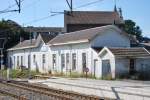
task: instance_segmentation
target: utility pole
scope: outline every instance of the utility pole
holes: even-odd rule
[[[15,12],[19,12],[20,14],[21,10],[21,2],[23,1],[19,0],[15,0],[16,4],[14,5],[17,5],[18,9],[12,9],[14,10],[10,9],[9,10],[9,6],[7,9],[0,11],[0,13],[4,13]]]
[[[21,0],[15,0],[18,7],[18,11],[20,14],[21,10]]]
[[[71,12],[73,11],[73,2],[74,1],[70,0],[70,2],[67,0],[66,1],[69,7]]]

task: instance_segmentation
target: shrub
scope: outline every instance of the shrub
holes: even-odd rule
[[[86,74],[84,73],[80,73],[75,71],[63,73],[55,71],[55,73],[54,71],[52,75],[58,77],[72,78],[85,78],[86,76]],[[91,78],[95,79],[95,77],[90,73],[88,73],[87,76],[87,78]]]
[[[64,74],[60,72],[55,71],[55,73],[54,71],[52,75],[57,77],[64,76]]]
[[[80,78],[81,76],[81,74],[77,72],[71,72],[70,75],[67,75],[68,77],[73,78]]]
[[[39,72],[37,73],[36,71],[32,71],[28,72],[30,71],[26,69],[24,70],[11,70],[10,73],[10,77],[13,78],[28,78],[30,73],[30,77],[32,77],[37,74],[41,74]]]
[[[113,80],[112,75],[110,74],[107,75],[102,77],[103,80]]]
[[[5,70],[0,70],[0,76],[4,78],[6,78],[7,74],[7,70],[3,69]]]

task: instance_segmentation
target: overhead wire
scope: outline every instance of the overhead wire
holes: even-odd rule
[[[14,3],[16,4],[11,5],[7,8],[3,10],[0,11],[0,14],[11,12],[16,11],[18,10],[10,10],[10,8],[12,8],[16,6],[18,4]],[[23,0],[19,1],[21,2],[25,1]]]
[[[95,4],[99,2],[105,1],[103,0],[95,0],[97,1],[90,2],[76,7],[73,9],[76,9],[84,7]]]
[[[52,17],[63,14],[65,13],[57,13],[55,14],[49,15],[44,17],[33,20],[30,21],[23,24],[25,25],[38,22]],[[96,1],[84,4],[85,5],[81,5],[73,9],[76,9],[88,6],[102,1],[104,0],[96,0]],[[6,31],[8,31],[7,29]],[[5,32],[4,30],[3,32]],[[0,33],[1,33],[1,32],[0,31]]]
[[[33,4],[35,4],[41,0],[37,0],[35,1],[34,1],[29,4],[22,7],[22,11],[28,8],[33,6]],[[10,14],[6,16],[3,17],[5,18],[9,17],[10,19],[12,14]],[[18,15],[16,15],[11,18],[17,18]],[[25,0],[21,0],[23,1]]]

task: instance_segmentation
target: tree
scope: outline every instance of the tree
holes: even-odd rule
[[[11,20],[3,20],[1,21],[0,22],[0,37],[4,37],[7,38],[7,42],[5,46],[5,49],[7,49],[15,45],[19,42],[21,36],[22,37],[25,39],[29,39],[29,33],[25,32],[20,25],[15,22]]]
[[[139,41],[142,39],[142,31],[138,25],[136,25],[136,23],[134,21],[130,20],[125,20],[125,24],[123,28],[125,32],[129,33],[127,34],[135,35]]]
[[[9,48],[10,48],[15,45],[20,41],[20,37],[23,37],[25,39],[29,39],[29,33],[25,32],[20,25],[15,22],[11,20],[1,20],[0,23],[0,38],[5,38],[7,39],[7,41],[4,47],[3,53],[4,55],[4,63],[6,63],[7,59],[7,54],[6,50]],[[0,39],[0,46],[1,48],[3,43],[2,39]]]

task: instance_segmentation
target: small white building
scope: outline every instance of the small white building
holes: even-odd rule
[[[132,75],[135,73],[143,73],[143,72],[147,74],[148,75],[150,75],[149,73],[150,69],[150,53],[144,48],[139,47],[137,48],[120,48],[122,47],[117,48],[111,47],[107,48],[109,47],[105,47],[99,52],[99,56],[102,61],[101,65],[102,67],[102,75],[105,76],[111,74],[112,76],[115,72],[115,77],[122,77]]]
[[[140,53],[138,57],[136,56],[128,56],[133,49],[130,46],[130,39],[127,33],[124,32],[117,27],[113,25],[107,25],[109,26],[105,26],[88,29],[69,33],[61,34],[52,39],[48,39],[51,41],[47,42],[42,41],[42,36],[39,36],[37,40],[33,41],[34,42],[35,42],[33,46],[29,46],[30,40],[26,40],[29,42],[27,47],[22,45],[21,49],[20,47],[21,43],[17,45],[20,45],[18,49],[16,45],[15,47],[8,50],[8,53],[9,65],[14,67],[12,68],[15,68],[19,65],[23,65],[34,70],[38,69],[40,72],[44,72],[46,73],[50,71],[53,72],[68,73],[75,72],[80,74],[84,74],[85,68],[89,70],[88,74],[92,75],[98,78],[103,77],[110,75],[114,78],[118,75],[129,73],[131,68],[130,66],[131,64],[133,68],[137,68],[138,65],[140,69],[141,64],[146,64],[148,68],[149,65],[150,67],[150,54],[146,49],[142,48],[135,49],[136,53],[132,53],[132,55],[136,55]],[[118,57],[117,53],[121,52],[119,51],[116,53],[113,52],[122,49],[120,50],[124,49],[127,50],[123,57]],[[138,64],[132,64],[134,60],[136,57],[136,63]],[[18,58],[19,60],[20,58],[20,64],[19,62]]]
[[[46,44],[47,42],[53,38],[54,37],[47,34],[38,34],[40,35],[36,38],[38,39],[26,40],[25,40],[19,43],[15,46],[9,49],[8,50],[8,66],[13,69],[20,69],[21,67],[26,68],[30,68],[32,70],[38,71],[42,73],[47,73],[49,71],[49,67],[47,59],[48,59],[48,53],[50,49],[49,48]]]

